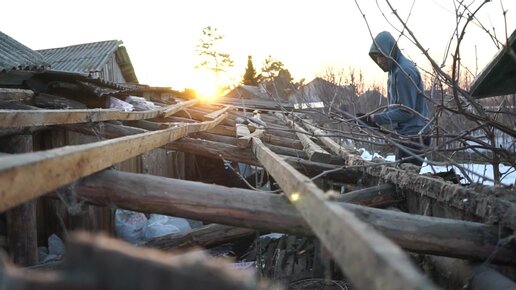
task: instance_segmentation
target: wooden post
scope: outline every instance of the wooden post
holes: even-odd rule
[[[37,241],[36,212],[36,201],[32,200],[19,205],[6,212],[8,248],[11,257],[14,263],[21,266],[29,266],[38,264]],[[1,151],[11,153],[19,153],[30,152],[33,150],[32,135],[18,135],[4,138],[0,141]],[[30,180],[25,181],[30,183]]]

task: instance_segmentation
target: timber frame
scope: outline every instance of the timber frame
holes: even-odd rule
[[[55,130],[97,138],[93,142],[31,152],[31,145],[19,150],[2,150],[9,155],[0,155],[0,211],[9,213],[41,197],[56,198],[55,190],[68,188],[78,200],[105,208],[120,208],[149,213],[158,213],[199,220],[216,224],[178,235],[164,237],[145,243],[147,247],[182,249],[192,246],[207,246],[219,244],[235,238],[252,236],[257,231],[278,232],[316,237],[345,275],[357,289],[438,289],[435,283],[426,276],[409,257],[413,253],[429,255],[439,264],[446,264],[441,258],[464,259],[465,266],[472,274],[479,269],[475,263],[488,261],[501,267],[515,267],[516,247],[509,242],[516,228],[516,205],[512,202],[432,177],[397,168],[391,164],[365,161],[351,148],[338,144],[313,122],[271,108],[258,111],[227,104],[210,105],[177,97],[155,110],[138,112],[123,112],[111,109],[49,110],[42,108],[16,110],[0,109],[0,127],[9,142],[30,142],[33,133],[26,129]],[[70,289],[94,289],[94,277],[116,273],[116,265],[109,263],[109,257],[121,263],[129,263],[134,271],[141,262],[148,270],[182,276],[181,265],[192,271],[199,258],[171,263],[166,262],[154,251],[145,252],[149,258],[135,248],[127,248],[108,238],[79,233],[70,242],[71,255],[65,259],[63,270],[27,277],[7,261],[3,261],[2,278],[19,289],[47,289],[51,284]],[[206,184],[197,181],[114,170],[113,166],[157,149],[176,152],[228,163],[233,162],[255,166],[268,173],[279,188],[280,194],[264,193],[257,190]],[[384,207],[406,202],[412,198],[421,198],[462,215],[464,219],[425,216],[414,213],[392,211]],[[236,279],[222,270],[219,279],[200,280],[197,290],[211,283],[220,283],[220,289],[265,289],[250,278],[245,281]],[[319,180],[327,179],[335,184],[357,184],[365,175],[376,185],[342,194],[324,186]],[[90,264],[77,265],[87,251],[98,254]],[[72,269],[89,275],[81,288]],[[212,261],[198,264],[200,271],[214,271]],[[105,282],[104,289],[120,289],[118,284]],[[8,130],[23,128],[24,135],[17,135]],[[501,274],[484,264],[493,277]],[[44,274],[58,279],[45,281]],[[106,274],[96,271],[96,267],[106,270]],[[20,140],[15,136],[30,136]],[[151,274],[142,278],[153,279]]]

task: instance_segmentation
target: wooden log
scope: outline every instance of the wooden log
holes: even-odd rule
[[[80,123],[114,120],[133,120],[148,119],[175,113],[176,112],[194,104],[196,100],[191,100],[175,104],[170,106],[148,111],[130,112],[125,112],[113,109],[109,109],[57,110],[0,110],[0,128],[36,126]]]
[[[236,227],[218,224],[210,224],[197,229],[193,229],[186,232],[176,233],[163,236],[152,239],[140,245],[141,246],[156,248],[164,250],[175,250],[188,248],[197,246],[206,248],[216,246],[238,239],[252,236],[256,234],[256,230],[252,229]]]
[[[280,113],[274,114],[279,118],[283,118],[284,122],[296,130],[296,134],[299,139],[303,145],[305,151],[309,158],[309,160],[318,162],[327,163],[331,160],[331,155],[325,150],[317,144],[310,139],[307,134],[306,130],[298,125],[293,121],[288,119],[287,117]]]
[[[405,253],[396,245],[372,228],[358,219],[349,211],[341,208],[331,207],[324,197],[324,193],[309,179],[294,169],[269,149],[259,140],[259,139],[254,138],[252,142],[256,157],[273,177],[293,204],[310,226],[323,245],[330,251],[332,256],[335,261],[351,280],[356,287],[364,289],[436,289],[416,268]]]
[[[321,139],[327,147],[340,156],[345,160],[345,165],[352,166],[363,167],[363,172],[369,175],[380,179],[385,183],[389,183],[396,184],[397,188],[412,193],[428,197],[445,205],[462,211],[467,214],[478,217],[485,221],[492,223],[498,223],[502,226],[516,230],[516,204],[490,195],[480,193],[462,186],[427,176],[394,167],[387,163],[375,163],[364,160],[358,155],[351,154],[346,150],[329,138],[325,139]]]
[[[103,171],[87,177],[76,183],[73,189],[78,196],[88,202],[100,205],[150,213],[157,213],[253,229],[305,235],[313,235],[312,231],[294,208],[283,195],[271,194],[255,191],[147,175],[113,171]],[[495,226],[457,220],[429,217],[372,208],[351,204],[331,202],[329,206],[333,209],[342,206],[364,222],[370,224],[406,249],[415,252],[465,258],[482,261],[488,258],[496,263],[507,264],[516,264],[516,255],[514,249],[498,247],[498,242],[509,234],[501,231]],[[337,219],[339,223],[344,221]]]
[[[7,241],[9,253],[14,263],[21,266],[30,266],[38,264],[37,237],[36,206],[36,201],[28,201],[5,212],[7,225]],[[4,152],[15,153],[23,153],[33,151],[33,146],[32,135],[20,135],[1,139],[0,142],[0,150]]]
[[[215,120],[196,124],[190,124],[173,128],[145,133],[92,143],[65,147],[39,152],[20,154],[13,156],[3,157],[3,161],[0,165],[0,211],[6,210],[80,178],[113,165],[120,162],[171,142],[185,136],[190,133],[206,130],[217,125],[225,116],[224,115]]]
[[[516,290],[516,283],[492,268],[484,264],[472,263],[464,260],[452,258],[435,256],[428,256],[428,259],[441,275],[443,275],[447,283],[452,284],[447,287],[454,286],[463,289],[482,290],[494,290],[507,289]]]
[[[383,207],[391,205],[400,202],[401,198],[397,195],[395,190],[395,186],[391,184],[383,184],[376,186],[357,190],[340,195],[330,197],[330,201],[347,202],[357,204],[366,205],[374,207]]]

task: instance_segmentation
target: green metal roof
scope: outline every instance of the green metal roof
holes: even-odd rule
[[[497,53],[493,60],[489,63],[475,79],[470,87],[470,93],[473,97],[478,98],[516,94],[516,29],[507,41],[507,45]]]

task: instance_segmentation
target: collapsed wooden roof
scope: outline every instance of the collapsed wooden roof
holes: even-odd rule
[[[516,248],[501,244],[516,228],[516,207],[514,203],[486,193],[395,167],[390,164],[365,161],[350,148],[337,143],[321,128],[314,123],[270,106],[244,107],[222,104],[209,106],[194,99],[182,99],[177,97],[167,100],[159,99],[160,107],[146,111],[124,112],[112,109],[49,110],[35,107],[20,110],[0,109],[0,134],[13,135],[13,128],[46,128],[57,125],[68,130],[104,137],[101,141],[34,152],[0,156],[0,210],[5,211],[71,183],[79,197],[91,203],[152,213],[160,213],[245,228],[316,236],[328,250],[335,261],[358,289],[436,289],[433,283],[418,270],[405,251],[508,265],[516,264]],[[272,176],[282,190],[281,195],[246,189],[233,188],[149,175],[106,170],[115,164],[159,147],[193,154],[261,166]],[[430,217],[375,208],[411,197],[426,197],[447,209],[460,212],[464,220]],[[352,183],[365,176],[387,186],[390,190],[371,189],[338,197],[330,191],[324,191],[312,180],[312,176],[324,176]],[[17,283],[25,281],[17,275],[6,272],[5,277]]]

